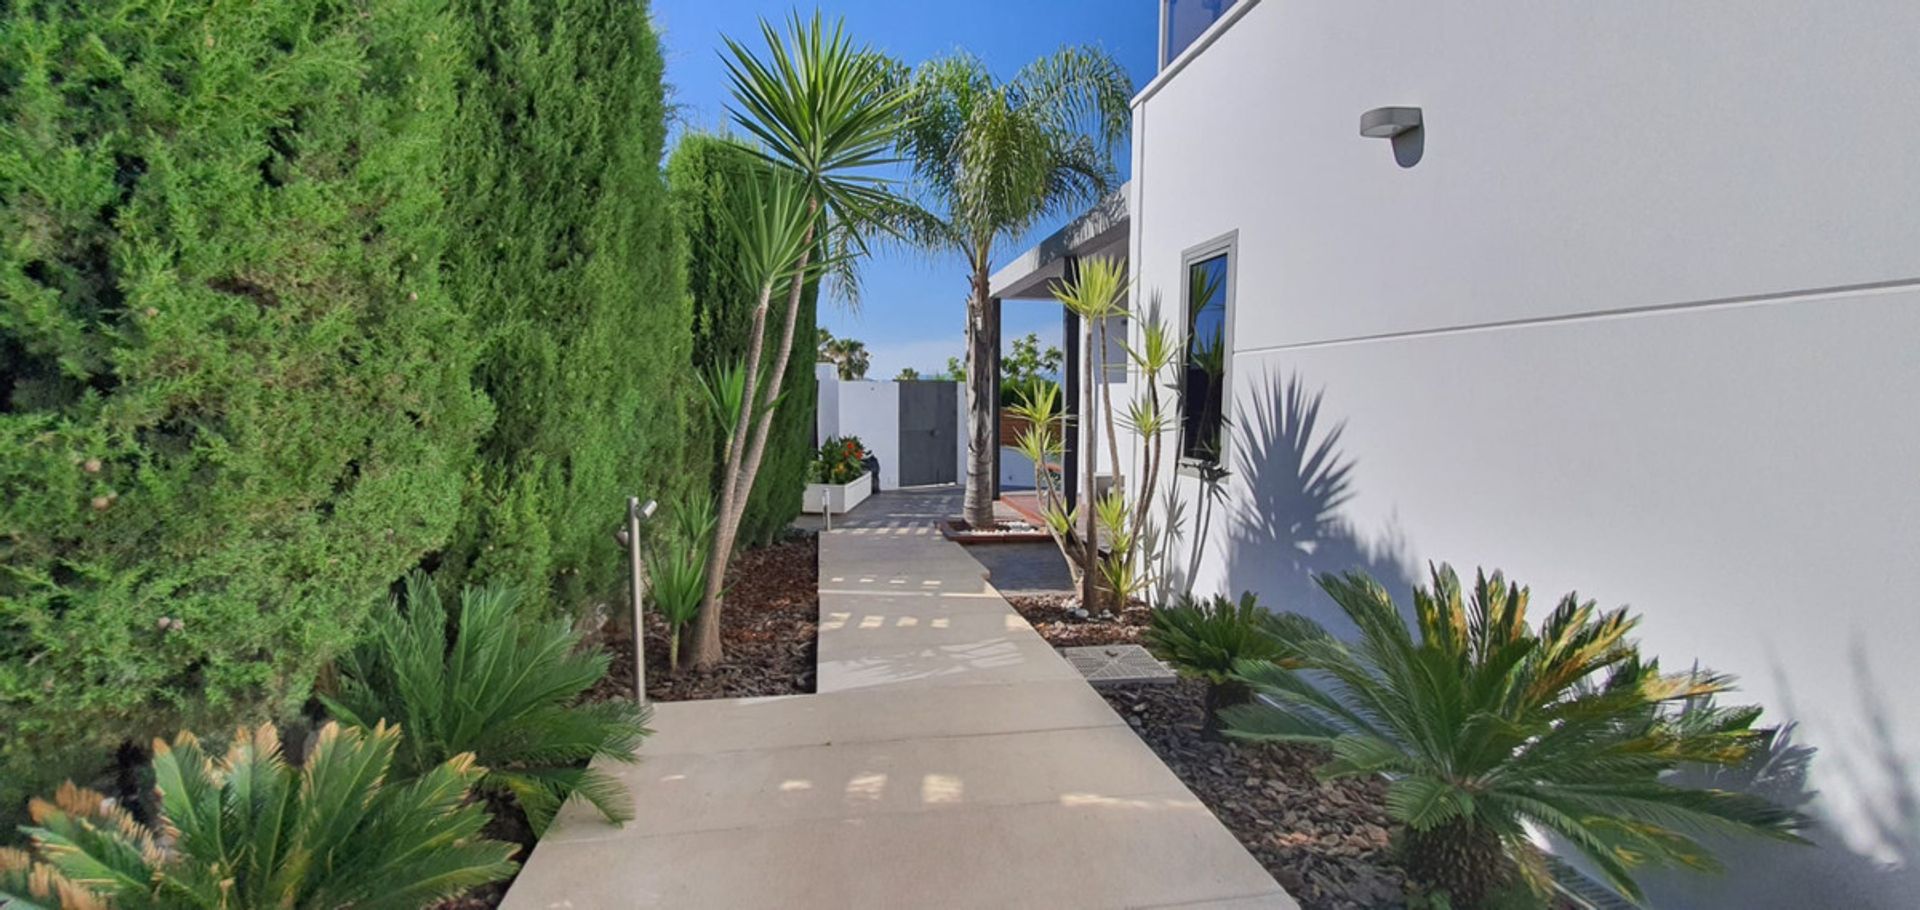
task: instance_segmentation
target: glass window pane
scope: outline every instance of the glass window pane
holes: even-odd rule
[[[1165,57],[1161,62],[1162,66],[1176,57],[1190,45],[1228,10],[1233,6],[1234,0],[1166,0],[1165,17],[1166,28]]]
[[[1228,257],[1223,253],[1190,264],[1186,292],[1186,339],[1184,358],[1181,454],[1185,459],[1217,464],[1219,459],[1227,344],[1226,325]]]

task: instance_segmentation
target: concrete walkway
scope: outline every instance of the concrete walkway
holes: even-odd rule
[[[571,804],[537,847],[503,905],[508,909],[620,907],[731,908],[1294,908],[1294,903],[1233,837],[1055,652],[984,582],[982,566],[938,534],[932,523],[958,511],[954,493],[906,491],[878,495],[822,536],[819,695],[658,704],[641,763],[615,769],[634,792],[639,818],[620,829]]]

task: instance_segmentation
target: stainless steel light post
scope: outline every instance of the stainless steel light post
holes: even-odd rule
[[[616,539],[628,547],[630,561],[635,682],[637,702],[643,706],[647,703],[644,640],[644,606],[646,583],[640,545],[640,524],[652,516],[657,507],[657,501],[649,500],[644,503],[637,496],[627,498],[627,526],[616,534]]]

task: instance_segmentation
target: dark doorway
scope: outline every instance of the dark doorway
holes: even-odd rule
[[[899,447],[898,484],[904,486],[956,483],[958,479],[957,451],[958,383],[945,381],[899,381]]]

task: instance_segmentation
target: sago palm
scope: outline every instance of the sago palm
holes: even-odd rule
[[[375,620],[370,641],[342,660],[340,693],[321,697],[330,711],[347,724],[372,728],[382,722],[402,724],[408,732],[393,769],[402,778],[423,774],[458,754],[473,753],[487,769],[478,787],[514,797],[537,833],[543,831],[563,802],[576,796],[589,802],[611,821],[632,818],[631,796],[604,770],[585,766],[592,759],[631,761],[645,733],[645,709],[625,700],[579,703],[578,698],[606,673],[610,658],[599,650],[581,651],[581,637],[565,619],[537,620],[518,615],[519,598],[511,588],[495,586],[465,588],[453,634],[449,636],[448,612],[431,577],[416,571],[407,578],[405,611],[397,603]]]
[[[1252,694],[1248,686],[1234,675],[1235,667],[1243,661],[1288,661],[1294,642],[1325,636],[1326,632],[1311,620],[1294,614],[1277,614],[1260,607],[1254,594],[1245,591],[1237,601],[1221,595],[1200,599],[1184,593],[1176,603],[1153,610],[1148,630],[1143,635],[1143,644],[1158,658],[1183,675],[1204,681],[1208,686],[1205,705],[1204,732],[1211,738],[1220,735],[1220,710],[1246,702]]]
[[[224,756],[210,754],[188,733],[155,745],[154,770],[161,819],[151,829],[99,794],[65,784],[52,802],[36,800],[30,809],[34,824],[26,830],[35,851],[0,850],[0,905],[15,908],[216,908],[416,908],[513,874],[512,845],[479,837],[488,815],[467,794],[483,772],[469,752],[452,757],[402,784],[389,776],[401,731],[384,725],[365,731],[329,724],[321,730],[307,759],[298,770],[287,766],[275,728],[240,729]]]
[[[1700,702],[1731,689],[1730,678],[1706,672],[1666,674],[1627,637],[1638,621],[1623,609],[1603,613],[1569,593],[1536,629],[1527,622],[1528,590],[1482,573],[1467,597],[1450,567],[1433,570],[1431,588],[1414,593],[1417,639],[1384,589],[1365,575],[1323,576],[1320,583],[1359,630],[1356,644],[1308,637],[1289,642],[1288,662],[1241,662],[1236,674],[1265,698],[1224,712],[1230,734],[1248,739],[1318,743],[1333,751],[1322,776],[1385,775],[1387,810],[1405,829],[1405,861],[1412,880],[1447,893],[1455,907],[1475,907],[1518,875],[1537,887],[1545,881],[1544,865],[1527,826],[1553,832],[1586,855],[1623,894],[1640,899],[1630,872],[1646,863],[1710,870],[1716,861],[1693,834],[1753,833],[1794,841],[1803,818],[1758,797],[1715,789],[1676,786],[1665,775],[1682,767],[1738,765],[1763,741],[1756,708],[1699,707]]]
[[[1116,178],[1111,153],[1124,140],[1130,121],[1131,83],[1123,67],[1097,47],[1068,47],[1026,65],[1009,80],[996,80],[980,59],[963,53],[927,62],[905,77],[910,89],[910,121],[901,134],[900,148],[912,165],[919,204],[896,212],[895,227],[915,244],[938,253],[958,253],[969,270],[966,366],[970,453],[965,492],[965,519],[979,527],[991,524],[993,458],[990,441],[997,403],[990,394],[992,339],[986,325],[992,258],[1002,245],[1019,238],[1046,218],[1071,213],[1092,204],[1110,191]]]

